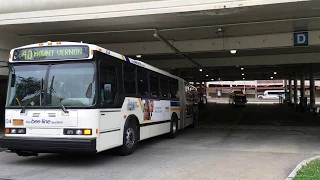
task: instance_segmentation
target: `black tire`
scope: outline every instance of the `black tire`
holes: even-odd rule
[[[167,136],[168,138],[173,139],[176,137],[178,130],[178,119],[176,115],[172,115],[170,129],[170,131]]]
[[[262,97],[258,97],[259,101],[260,100],[264,99]]]
[[[124,156],[132,154],[136,148],[138,143],[138,128],[135,122],[133,120],[129,121],[131,120],[127,121],[124,128],[123,137],[123,144],[119,149],[119,153]]]

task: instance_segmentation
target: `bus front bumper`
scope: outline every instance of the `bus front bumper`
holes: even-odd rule
[[[52,138],[38,138],[16,137],[1,137],[0,140],[0,147],[3,148],[7,149],[13,152],[22,152],[24,151],[42,153],[61,153],[65,152],[86,153],[96,153],[96,139],[74,139]]]

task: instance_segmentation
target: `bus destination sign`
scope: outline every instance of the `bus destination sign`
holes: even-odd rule
[[[87,46],[45,46],[43,47],[39,47],[20,49],[14,50],[12,60],[15,61],[33,61],[50,60],[54,60],[75,59],[81,59],[88,58],[89,56],[89,47]]]

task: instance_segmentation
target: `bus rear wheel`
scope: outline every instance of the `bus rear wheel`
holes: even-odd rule
[[[126,122],[124,129],[123,140],[123,144],[120,148],[120,154],[124,156],[129,155],[133,153],[137,146],[138,140],[138,130],[137,125],[133,122],[135,121],[128,121],[130,122]]]
[[[178,119],[176,115],[173,115],[171,120],[170,131],[167,136],[168,138],[173,139],[176,137],[178,129]]]

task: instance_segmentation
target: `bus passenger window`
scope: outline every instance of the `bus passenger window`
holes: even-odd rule
[[[168,80],[161,78],[160,81],[160,85],[162,97],[166,98],[170,98],[169,93],[170,95],[169,90],[169,85]]]
[[[115,102],[115,98],[117,90],[117,83],[116,68],[115,66],[103,64],[101,62],[100,79],[100,90],[101,94],[100,95],[101,105],[114,104]]]
[[[132,67],[134,66],[124,64],[123,67],[123,74],[124,88],[124,92],[130,94],[136,94],[136,90],[135,73],[135,67]]]
[[[178,91],[178,81],[176,80],[170,80],[169,85],[170,90],[170,94],[171,98],[178,98],[178,93],[177,95]]]
[[[160,93],[159,95],[159,81],[158,76],[154,75],[150,75],[150,89],[151,97],[159,97]]]
[[[148,79],[148,75],[147,71],[142,69],[138,69],[137,72],[138,89],[138,95],[141,96],[148,96],[149,94]]]

